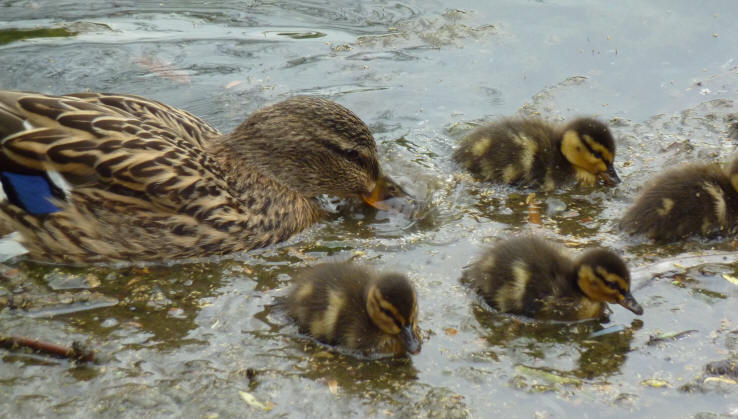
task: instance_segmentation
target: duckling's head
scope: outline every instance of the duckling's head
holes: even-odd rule
[[[367,296],[367,309],[369,316],[376,326],[386,334],[398,337],[407,352],[411,354],[419,353],[421,349],[421,343],[417,330],[417,304],[415,291],[407,278],[399,274],[385,274],[369,285]]]
[[[606,185],[613,186],[621,182],[613,165],[613,161],[615,153],[615,144],[612,136],[607,126],[601,122],[590,118],[580,118],[573,121],[566,126],[562,137],[561,152],[570,163],[589,177],[593,184],[597,177],[603,180]]]
[[[404,192],[388,178],[382,176],[378,160],[375,142],[369,129],[354,113],[342,106],[329,100],[316,97],[298,96],[261,109],[255,112],[229,136],[225,137],[229,147],[234,150],[237,158],[244,161],[251,168],[255,168],[308,197],[315,197],[323,194],[346,197],[361,197],[371,204],[396,196],[401,196]]]
[[[577,284],[584,294],[594,301],[619,304],[638,315],[643,314],[643,309],[630,293],[630,274],[625,264],[619,256],[610,251],[603,249],[591,249],[586,252],[578,259],[576,268]]]

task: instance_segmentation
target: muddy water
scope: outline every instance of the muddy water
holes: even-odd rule
[[[332,98],[356,112],[374,131],[384,169],[429,205],[419,221],[334,201],[330,218],[281,245],[225,259],[158,266],[54,267],[17,259],[0,265],[0,299],[13,294],[22,304],[0,311],[0,332],[61,343],[86,342],[102,357],[98,363],[83,365],[17,352],[0,351],[0,403],[8,417],[57,416],[120,417],[418,417],[712,416],[738,414],[738,386],[731,379],[707,377],[703,367],[711,362],[738,357],[738,286],[725,279],[738,276],[738,261],[730,239],[659,246],[620,235],[614,225],[645,182],[665,167],[693,160],[727,161],[735,151],[738,75],[736,51],[738,7],[734,2],[589,2],[571,1],[419,2],[193,2],[88,2],[2,1],[0,7],[0,88],[60,93],[88,90],[141,94],[187,109],[223,130],[231,129],[253,110],[296,94],[314,94]],[[480,251],[501,238],[533,230],[561,243],[573,252],[595,243],[620,250],[634,273],[634,293],[646,311],[640,318],[616,306],[608,323],[555,324],[526,321],[489,312],[459,281],[460,273]],[[456,168],[449,158],[457,140],[482,120],[520,112],[557,120],[588,113],[609,121],[619,146],[615,165],[624,182],[615,189],[575,189],[537,196],[544,214],[542,227],[528,225],[524,202],[529,192],[477,183]],[[286,289],[292,275],[315,263],[350,259],[377,269],[406,271],[419,289],[421,327],[426,339],[421,355],[406,359],[366,361],[330,351],[299,335],[269,304]]]

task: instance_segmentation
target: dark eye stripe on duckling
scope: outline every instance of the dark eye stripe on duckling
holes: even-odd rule
[[[610,288],[622,294],[627,294],[629,291],[629,284],[620,276],[607,271],[604,267],[598,266],[595,270],[595,275],[606,285]]]
[[[370,315],[376,324],[387,333],[391,334],[395,334],[399,333],[403,326],[407,324],[404,317],[399,313],[398,309],[383,297],[379,289],[375,288],[371,291],[369,300],[368,300]],[[370,314],[373,310],[375,315]]]
[[[405,318],[399,312],[396,307],[386,300],[382,296],[378,289],[375,292],[375,297],[381,311],[386,314],[392,319],[398,321],[402,325],[406,324]]]
[[[398,328],[402,328],[404,326],[403,325],[400,320],[397,319],[393,314],[393,313],[386,309],[380,307],[380,309],[385,315],[391,319]]]
[[[602,159],[608,163],[608,164],[612,164],[613,156],[611,152],[605,147],[601,144],[596,141],[589,135],[586,134],[582,136],[583,140],[583,144],[588,150],[592,154],[596,157]]]

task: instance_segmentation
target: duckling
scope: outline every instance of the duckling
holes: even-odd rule
[[[585,186],[594,186],[598,177],[611,187],[621,182],[614,168],[615,144],[607,125],[591,118],[579,118],[560,128],[538,119],[517,119],[507,118],[479,128],[463,140],[454,154],[455,160],[481,180],[535,188],[545,191],[550,191],[575,179]]]
[[[76,263],[141,260],[156,261],[220,255],[267,246],[284,240],[319,220],[323,212],[315,198],[324,194],[359,199],[379,208],[388,195],[385,191],[403,192],[380,171],[375,142],[369,129],[354,113],[337,103],[317,97],[298,96],[256,111],[230,134],[222,134],[201,119],[185,111],[142,97],[122,94],[84,93],[54,96],[25,92],[0,91],[0,180],[7,198],[0,198],[0,224],[18,232],[32,259]]]
[[[604,318],[607,303],[617,303],[638,315],[643,314],[643,309],[630,293],[630,274],[623,260],[612,252],[601,248],[588,249],[578,259],[573,260],[561,253],[555,245],[541,238],[533,236],[522,236],[504,241],[486,252],[464,275],[463,281],[470,283],[489,305],[500,311],[541,319],[566,321]]]
[[[417,303],[416,294],[411,283],[405,276],[395,273],[376,274],[363,268],[347,263],[326,263],[314,267],[296,276],[292,287],[285,300],[286,313],[295,320],[301,333],[308,334],[321,342],[367,353],[416,354],[422,349],[417,323]]]
[[[691,164],[669,170],[656,178],[643,189],[634,205],[630,207],[621,221],[621,228],[632,234],[641,234],[657,242],[672,242],[694,235],[709,237],[721,234],[731,234],[735,232],[738,219],[738,156],[733,161],[727,172],[717,164]]]

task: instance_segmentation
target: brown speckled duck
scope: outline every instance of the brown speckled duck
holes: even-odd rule
[[[599,178],[611,186],[621,182],[614,168],[615,144],[612,136],[606,125],[592,118],[579,118],[560,128],[539,119],[521,119],[507,118],[479,128],[463,140],[454,155],[455,160],[481,180],[515,185],[549,191],[575,180],[586,186],[594,186]]]
[[[640,234],[659,242],[672,242],[694,235],[708,237],[724,234],[735,234],[738,218],[738,158],[735,158],[727,172],[717,164],[693,164],[675,168],[667,171],[646,185],[634,204],[627,212],[621,222],[623,229],[629,233]]]
[[[608,303],[617,303],[639,315],[644,311],[630,293],[630,274],[623,260],[611,251],[599,248],[588,249],[575,261],[560,252],[554,245],[543,239],[533,236],[523,236],[504,241],[484,253],[481,258],[466,271],[462,280],[470,284],[484,299],[491,306],[500,311],[541,319],[570,321],[603,318]]]
[[[288,315],[295,320],[301,333],[308,334],[320,342],[370,354],[418,354],[422,348],[418,331],[416,294],[412,285],[405,276],[394,273],[377,274],[366,269],[347,263],[328,263],[315,266],[296,276],[284,304]]]
[[[116,260],[165,260],[225,254],[269,245],[286,239],[317,221],[322,214],[314,197],[324,194],[360,198],[375,206],[388,197],[386,190],[402,191],[381,173],[374,140],[367,126],[351,111],[331,101],[314,97],[296,97],[258,110],[230,134],[223,134],[190,113],[155,101],[132,95],[81,93],[58,96],[0,90],[0,178],[6,197],[0,201],[0,225],[10,225],[34,259],[62,262],[92,262]]]

